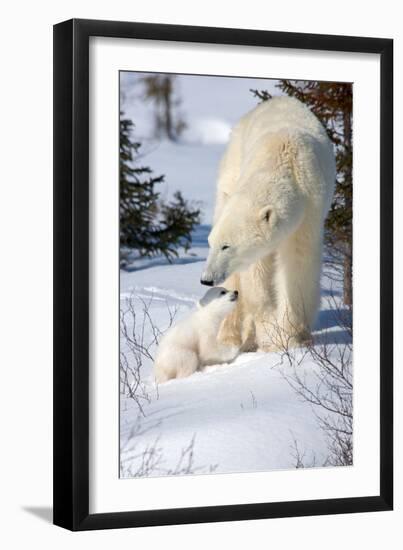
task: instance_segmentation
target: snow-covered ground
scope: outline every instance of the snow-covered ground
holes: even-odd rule
[[[325,438],[311,406],[299,398],[284,377],[290,367],[279,365],[281,358],[278,353],[243,353],[231,364],[212,366],[185,379],[174,380],[156,387],[153,380],[152,359],[143,357],[141,372],[143,390],[149,401],[142,399],[143,415],[134,399],[121,397],[121,476],[164,475],[172,473],[239,472],[292,468],[296,467],[295,442],[308,463],[323,464],[328,453]],[[201,227],[196,234],[195,247],[172,264],[168,264],[163,258],[135,262],[129,270],[121,272],[121,310],[126,311],[131,303],[136,316],[136,334],[146,347],[153,339],[155,327],[163,331],[169,326],[171,315],[175,312],[174,321],[188,314],[205,291],[198,281],[208,249],[205,238],[209,227]],[[340,288],[323,276],[321,308],[314,336],[316,342],[327,341],[336,349],[350,338],[340,327],[334,309],[335,305],[340,306]],[[309,382],[316,367],[309,359],[300,367]],[[130,352],[122,338],[121,348],[130,360]],[[129,313],[125,318],[131,330],[133,318]],[[150,351],[152,356],[156,347],[152,345]]]

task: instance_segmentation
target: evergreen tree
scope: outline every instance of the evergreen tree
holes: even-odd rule
[[[186,251],[191,245],[191,231],[200,221],[200,211],[190,206],[178,190],[171,201],[163,203],[155,187],[164,181],[164,176],[153,177],[151,168],[135,164],[141,144],[132,140],[131,133],[134,125],[131,120],[125,119],[121,112],[120,123],[120,242],[121,254],[124,249],[136,249],[141,256],[153,256],[162,253],[169,261],[178,254],[177,249],[183,247]]]
[[[277,87],[290,96],[295,97],[308,106],[323,124],[335,148],[337,173],[335,194],[326,223],[326,238],[329,251],[333,251],[342,256],[343,260],[344,280],[344,303],[352,305],[352,158],[352,85],[348,83],[340,83],[309,81],[303,81],[281,80]],[[264,101],[273,97],[266,91],[252,90],[256,97]]]

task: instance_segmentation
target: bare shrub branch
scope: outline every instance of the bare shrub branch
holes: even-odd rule
[[[143,368],[146,362],[154,362],[154,351],[163,335],[173,324],[178,310],[169,306],[166,301],[168,318],[167,325],[161,328],[154,323],[151,313],[154,296],[146,299],[131,293],[130,297],[125,299],[120,311],[120,390],[121,394],[134,400],[139,410],[137,418],[133,424],[125,444],[121,445],[120,454],[120,474],[121,478],[144,477],[167,475],[182,475],[198,473],[213,473],[218,465],[196,466],[194,458],[195,436],[193,436],[187,445],[179,450],[177,462],[174,467],[168,468],[165,464],[166,449],[161,445],[161,435],[157,435],[148,445],[139,447],[143,435],[160,428],[162,421],[153,422],[145,419],[144,404],[150,403],[151,397],[144,382]],[[140,312],[137,306],[141,304]]]
[[[317,466],[317,462],[315,453],[312,453],[312,458],[308,461],[305,450],[301,450],[298,442],[294,434],[291,431],[292,438],[291,451],[291,455],[294,461],[294,466],[296,469],[309,468],[313,468]]]
[[[120,311],[120,394],[134,400],[143,416],[145,415],[143,405],[150,402],[150,396],[142,379],[142,372],[144,361],[154,361],[154,350],[164,332],[173,324],[178,308],[171,308],[167,302],[168,326],[161,330],[153,321],[150,311],[154,297],[152,296],[147,300],[132,293],[129,297],[125,299],[124,306]],[[135,300],[139,300],[142,306],[140,312],[136,311]]]
[[[319,426],[324,432],[329,453],[325,465],[342,466],[353,464],[353,404],[352,337],[352,318],[350,309],[340,309],[334,296],[330,296],[329,301],[334,321],[344,336],[344,340],[337,343],[332,343],[332,331],[327,330],[323,331],[320,340],[307,342],[304,348],[292,348],[280,328],[276,333],[276,344],[279,348],[280,363],[276,366],[285,367],[280,370],[284,378],[295,392],[302,400],[311,404]],[[296,462],[296,467],[300,467],[303,462],[295,440],[293,450],[293,456]],[[309,363],[314,368],[308,368]]]
[[[166,450],[161,444],[161,436],[157,435],[151,444],[137,452],[138,444],[138,437],[160,426],[161,422],[156,423],[144,426],[142,416],[139,415],[131,431],[127,442],[125,446],[121,448],[120,457],[120,476],[123,478],[146,477],[172,475],[186,475],[200,473],[212,473],[217,469],[218,465],[200,466],[196,466],[194,456],[196,436],[194,434],[188,444],[184,447],[180,449],[178,458],[174,467],[168,468],[164,465],[166,461],[164,457]],[[127,458],[122,458],[125,454]]]

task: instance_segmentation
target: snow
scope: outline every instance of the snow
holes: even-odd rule
[[[212,366],[185,379],[173,380],[156,387],[153,379],[151,359],[145,359],[141,368],[142,381],[150,402],[142,401],[143,415],[133,399],[123,397],[121,401],[121,477],[137,475],[162,475],[171,473],[246,472],[295,468],[294,440],[309,462],[314,461],[319,466],[324,463],[327,455],[326,441],[311,406],[299,398],[286,380],[287,365],[280,366],[281,358],[279,353],[242,353],[232,364]],[[196,232],[195,247],[172,264],[163,259],[135,261],[128,271],[121,271],[121,307],[124,311],[130,301],[136,313],[136,332],[141,331],[145,342],[152,342],[152,331],[147,319],[143,328],[144,309],[146,305],[153,323],[163,331],[169,326],[170,312],[176,311],[175,320],[189,314],[206,289],[198,283],[208,248],[205,237],[209,227],[203,226]],[[333,308],[340,305],[340,290],[327,278],[323,276],[321,309],[314,337],[318,344],[324,339],[337,346],[350,338],[337,325]],[[308,381],[313,376],[316,366],[308,361],[301,366]],[[145,456],[150,461],[149,468],[144,474]],[[122,350],[127,353],[127,348],[122,340]],[[181,469],[184,461],[188,463],[188,468]]]
[[[185,141],[192,143],[201,143],[205,145],[210,144],[224,144],[228,142],[231,130],[231,126],[225,121],[218,118],[209,117],[204,119],[195,119],[189,129],[186,129],[184,136]]]

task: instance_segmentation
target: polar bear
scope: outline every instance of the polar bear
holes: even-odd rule
[[[285,97],[276,97],[261,104],[242,118],[232,131],[230,141],[220,165],[213,227],[208,239],[210,248],[206,266],[200,282],[207,285],[223,284],[240,290],[240,299],[235,309],[223,322],[220,328],[219,340],[228,345],[242,346],[245,351],[255,350],[270,351],[289,346],[298,346],[309,341],[319,303],[324,221],[331,204],[335,185],[335,159],[332,145],[323,126],[308,108],[296,99]]]
[[[173,327],[165,334],[159,346],[154,366],[156,382],[161,383],[173,378],[182,378],[190,375],[203,366],[217,364],[232,361],[239,352],[239,346],[227,346],[217,342],[217,336],[220,325],[225,317],[234,309],[238,296],[238,291],[229,291],[222,287],[214,287],[208,291],[198,304],[198,309]]]

